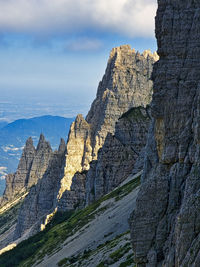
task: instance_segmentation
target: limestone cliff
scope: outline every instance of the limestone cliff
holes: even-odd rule
[[[8,202],[10,202],[16,198],[21,194],[25,193],[31,186],[37,183],[38,179],[42,178],[43,175],[46,170],[52,151],[49,143],[45,139],[43,135],[41,134],[37,148],[34,148],[32,138],[28,139],[25,146],[18,166],[16,173],[7,175],[6,180],[6,187],[5,191],[1,200],[1,206]]]
[[[96,160],[98,151],[104,143],[108,133],[114,134],[115,124],[121,115],[133,107],[141,106],[145,106],[150,102],[152,93],[152,86],[151,75],[154,62],[158,59],[157,54],[152,54],[147,50],[143,54],[137,53],[128,45],[124,45],[113,49],[111,52],[105,74],[102,80],[99,84],[96,97],[85,120],[80,114],[76,119],[76,121],[72,124],[68,140],[67,147],[65,174],[62,180],[62,184],[60,192],[60,198],[65,190],[69,190],[71,185],[73,176],[77,171],[81,172],[89,169],[89,164],[92,160]]]
[[[63,175],[63,166],[65,158],[65,152],[66,147],[63,138],[61,141],[58,151],[53,152],[47,168],[44,174],[43,173],[43,178],[39,180],[37,184],[31,188],[29,193],[25,199],[19,213],[17,225],[15,230],[14,239],[15,240],[20,237],[29,229],[29,236],[36,232],[43,229],[48,220],[45,215],[49,214],[55,210],[56,206],[56,202],[55,202],[58,192],[60,184],[60,180]]]
[[[115,131],[115,124],[119,117],[134,106],[145,106],[149,103],[152,93],[152,87],[151,74],[156,55],[149,52],[142,54],[137,53],[128,46],[122,46],[112,50],[104,77],[100,83],[98,88],[97,95],[85,120],[82,115],[78,115],[76,119],[72,124],[70,130],[66,149],[52,155],[46,171],[41,180],[32,188],[27,196],[21,209],[15,234],[15,238],[22,236],[27,230],[33,226],[33,231],[40,229],[41,223],[43,228],[52,214],[57,209],[61,210],[72,209],[85,203],[85,192],[86,174],[90,166],[90,162],[97,159],[97,152],[103,145],[107,135],[110,133],[107,140],[107,146],[105,150],[112,144],[112,138],[115,140],[124,161],[121,166],[125,166],[126,170],[126,174],[121,177],[116,177],[116,182],[114,176],[117,172],[117,166],[111,175],[112,182],[107,186],[109,191],[115,187],[121,180],[125,179],[132,168],[131,164],[134,164],[136,157],[144,143],[144,138],[146,131],[146,123],[140,128],[138,126],[127,134],[125,128],[133,126],[138,122],[124,122],[124,133],[130,139],[138,138],[139,132],[143,133],[139,139],[125,142],[122,137],[110,137]],[[131,142],[136,146],[134,153],[128,146]],[[106,159],[106,152],[105,151],[102,157],[111,162],[111,157]],[[130,165],[124,162],[127,160],[126,155],[128,155]],[[122,158],[115,156],[119,163]],[[141,108],[141,112],[145,114],[145,109]],[[115,146],[113,146],[111,153],[114,153]],[[99,195],[103,194],[105,190],[101,191]],[[134,154],[133,159],[130,157]]]
[[[195,267],[200,266],[200,163],[200,86],[200,62],[198,57],[200,53],[199,22],[200,15],[199,11],[200,1],[183,0],[159,0],[156,21],[156,34],[158,42],[158,52],[160,59],[154,66],[153,76],[154,82],[154,91],[152,105],[153,122],[149,132],[143,182],[137,201],[137,207],[131,218],[132,239],[136,260],[138,267],[175,266],[186,266]]]
[[[7,202],[13,200],[16,194],[23,192],[24,192],[27,183],[27,179],[30,171],[33,160],[36,153],[35,146],[34,148],[32,138],[29,138],[26,142],[17,170],[15,174],[11,174],[7,175],[6,180],[6,186],[3,197],[1,200],[1,206]]]
[[[103,146],[99,151],[97,160],[92,162],[91,166],[87,174],[86,179],[86,203],[88,204],[106,194],[111,191],[116,187],[130,175],[139,156],[139,155],[146,144],[146,140],[150,119],[148,112],[148,110],[142,107],[138,107],[136,108],[132,108],[121,117],[116,124],[114,135],[109,133],[106,138],[105,142]]]

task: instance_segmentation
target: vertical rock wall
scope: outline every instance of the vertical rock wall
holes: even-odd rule
[[[6,202],[10,202],[15,199],[19,195],[26,192],[28,188],[37,183],[39,179],[41,179],[47,168],[52,154],[52,150],[50,145],[45,139],[43,135],[41,134],[38,144],[37,148],[34,148],[32,138],[29,138],[26,143],[16,172],[12,174],[7,175],[6,180],[6,188],[0,203],[1,206],[5,204]]]
[[[137,53],[128,45],[124,45],[113,49],[111,52],[105,74],[102,80],[99,84],[96,97],[86,118],[86,121],[80,114],[76,119],[76,121],[72,124],[68,140],[67,147],[65,174],[62,180],[62,184],[60,192],[60,198],[65,190],[69,190],[71,185],[73,176],[77,171],[81,172],[89,169],[89,164],[92,160],[96,160],[98,151],[104,143],[108,133],[114,134],[115,124],[121,115],[133,107],[142,106],[146,106],[150,102],[152,94],[152,84],[151,77],[153,65],[158,58],[157,54],[153,54],[149,51],[145,51],[143,54]]]
[[[88,172],[86,178],[86,203],[88,204],[93,201],[98,199],[105,194],[111,191],[116,187],[123,181],[131,174],[135,164],[143,148],[145,147],[147,134],[150,121],[150,117],[146,108],[140,107],[130,109],[128,112],[127,112],[117,121],[114,135],[109,133],[106,138],[105,142],[103,146],[99,151],[97,160],[91,163],[91,167]]]
[[[42,225],[46,226],[47,220],[46,215],[52,213],[56,208],[56,199],[60,184],[61,177],[63,176],[64,171],[63,167],[65,159],[66,146],[64,141],[62,138],[58,151],[53,152],[50,159],[48,167],[43,175],[42,179],[38,180],[37,184],[31,187],[29,194],[26,197],[21,208],[19,213],[17,225],[15,230],[14,239],[15,240],[20,237],[28,231],[27,237],[41,230]]]
[[[200,2],[191,0],[158,0],[158,9],[156,19],[156,35],[158,43],[158,52],[160,59],[154,66],[153,76],[154,82],[154,89],[152,107],[153,122],[149,132],[146,158],[142,184],[137,201],[137,206],[131,218],[131,231],[135,257],[139,267],[149,267],[164,266],[168,267],[179,266],[195,267],[200,266],[200,153],[200,56]]]

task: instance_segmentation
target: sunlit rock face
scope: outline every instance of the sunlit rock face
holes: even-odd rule
[[[71,185],[73,176],[77,171],[81,172],[89,169],[89,163],[97,158],[98,151],[104,143],[108,133],[114,134],[115,124],[121,115],[133,107],[141,106],[145,106],[150,103],[152,92],[152,84],[151,77],[153,65],[158,58],[157,53],[151,54],[151,51],[146,51],[142,54],[136,53],[128,44],[112,49],[108,62],[105,74],[102,80],[99,84],[96,97],[85,120],[81,115],[78,115],[74,123],[72,124],[68,140],[67,147],[65,174],[62,180],[62,184],[60,192],[60,198],[65,190],[69,190]]]
[[[130,221],[133,247],[138,267],[175,266],[200,266],[200,260],[200,153],[200,71],[200,63],[199,59],[200,49],[200,41],[199,34],[200,30],[199,13],[200,1],[159,0],[156,21],[156,35],[158,43],[158,52],[160,59],[154,66],[153,74],[154,86],[152,109],[153,122],[149,131],[144,173],[142,179],[143,183],[141,187],[137,201],[137,206]]]

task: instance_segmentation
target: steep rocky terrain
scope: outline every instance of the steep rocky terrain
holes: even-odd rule
[[[115,124],[119,117],[131,107],[141,105],[145,106],[150,101],[152,92],[151,72],[156,56],[148,52],[141,54],[137,53],[128,46],[122,46],[112,50],[108,63],[107,69],[102,81],[99,85],[97,96],[85,120],[82,115],[78,115],[71,127],[68,139],[66,151],[60,154],[59,163],[55,163],[56,169],[56,173],[53,172],[55,168],[53,163],[49,164],[49,168],[41,180],[29,193],[24,202],[21,209],[15,234],[15,239],[19,238],[29,230],[32,229],[30,233],[45,227],[45,225],[52,216],[57,210],[70,210],[75,208],[84,206],[86,196],[85,187],[87,170],[91,167],[89,163],[93,160],[97,159],[97,151],[103,144],[108,134],[108,137],[104,151],[108,150],[108,146],[112,143],[113,137],[120,152],[117,165],[123,158],[123,163],[121,166],[126,168],[126,172],[123,177],[117,176],[115,182],[115,175],[118,171],[113,169],[112,179],[108,172],[107,179],[107,183],[111,179],[112,181],[106,190],[99,190],[97,199],[105,193],[110,191],[115,187],[131,173],[135,161],[141,149],[145,144],[145,138],[149,119],[147,114],[145,108],[139,108],[134,114],[138,113],[142,119],[135,119],[130,116],[120,120],[117,127],[122,129],[117,131],[119,136],[111,137],[111,141],[108,140],[115,130]],[[111,172],[111,158],[115,148],[116,147],[112,147],[110,157],[110,168]],[[133,127],[135,128],[126,131],[126,127]],[[125,164],[128,156],[130,164]],[[132,149],[130,150],[127,144],[131,144]],[[105,157],[106,153],[105,151],[101,157]],[[130,139],[125,140],[125,136]],[[120,134],[125,135],[123,138]],[[66,153],[64,162],[63,158]],[[139,126],[142,121],[141,127]],[[103,162],[101,168],[103,168]]]
[[[56,116],[45,115],[45,116],[31,118],[29,119],[20,119],[8,124],[1,128],[1,123],[0,126],[0,188],[0,195],[2,195],[5,188],[4,181],[5,183],[5,175],[16,171],[26,140],[31,136],[33,140],[33,146],[37,145],[41,133],[43,133],[45,137],[50,143],[53,150],[55,150],[59,146],[60,138],[64,138],[66,141],[71,123],[74,121],[74,118],[67,118]]]
[[[70,189],[65,191],[58,203],[58,209],[62,211],[73,209],[75,206],[80,208],[93,202],[114,189],[134,171],[139,172],[143,166],[143,158],[141,154],[142,149],[144,149],[150,120],[150,115],[148,114],[150,110],[143,107],[138,107],[130,109],[130,110],[122,115],[119,119],[116,124],[114,135],[108,133],[102,148],[98,151],[97,159],[92,161],[89,166],[89,170],[81,173],[78,172],[74,175]]]
[[[136,209],[131,218],[132,238],[136,261],[139,267],[174,266],[200,267],[200,160],[199,156],[200,146],[200,92],[199,88],[200,72],[199,50],[200,44],[199,34],[200,26],[199,20],[200,16],[199,10],[200,6],[200,1],[158,0],[159,5],[156,20],[156,34],[158,42],[158,52],[160,59],[154,66],[153,76],[154,82],[154,90],[152,108],[153,121],[148,138],[147,151],[141,189],[138,196]]]
[[[152,92],[152,85],[151,76],[153,64],[158,58],[157,54],[153,54],[149,51],[146,51],[142,54],[136,53],[128,44],[112,49],[108,62],[105,74],[102,80],[99,84],[96,97],[85,120],[80,114],[76,119],[71,128],[67,144],[67,150],[65,172],[61,185],[60,196],[66,189],[69,190],[71,185],[73,176],[77,171],[81,172],[89,169],[89,164],[92,160],[96,160],[99,148],[101,148],[105,141],[107,134],[109,133],[113,134],[115,129],[115,123],[123,113],[127,112],[130,108],[140,106],[145,106],[150,103]]]
[[[6,180],[6,188],[0,203],[1,207],[7,203],[11,202],[15,199],[27,192],[28,188],[37,183],[38,180],[41,179],[47,168],[51,157],[53,152],[49,143],[45,139],[41,133],[37,148],[34,148],[32,138],[29,138],[27,141],[24,149],[16,173],[7,175]]]
[[[117,188],[110,193],[104,196],[97,201],[85,208],[80,210],[62,213],[58,213],[45,230],[24,241],[14,249],[0,256],[0,266],[10,267],[21,266],[71,266],[81,267],[88,266],[92,267],[97,266],[108,266],[115,267],[133,266],[133,255],[130,240],[130,234],[128,220],[132,208],[135,204],[136,198],[139,188],[141,172],[135,176],[131,175]]]
[[[148,113],[148,110],[142,107],[138,107],[131,109],[127,112],[123,114],[121,118],[117,121],[115,129],[114,135],[109,133],[106,138],[105,142],[103,146],[99,151],[97,160],[92,162],[89,170],[86,177],[86,203],[88,204],[98,199],[102,196],[113,190],[116,187],[131,174],[142,150],[145,147],[147,134],[150,120],[150,117]],[[140,166],[138,166],[137,171],[141,170],[143,166],[143,161],[140,157]]]
[[[15,240],[20,237],[29,229],[29,236],[36,232],[43,230],[42,225],[47,223],[48,218],[44,217],[44,215],[49,214],[53,208],[56,208],[56,204],[55,202],[58,191],[59,184],[58,181],[62,177],[63,173],[63,168],[62,168],[65,157],[65,143],[62,138],[58,151],[55,151],[52,155],[45,173],[42,178],[38,181],[37,185],[31,188],[29,193],[26,197],[22,206],[19,212],[17,225],[15,231],[13,240]],[[37,211],[35,210],[37,207]]]
[[[58,212],[68,211],[69,212],[77,208],[83,208],[87,205],[98,199],[115,188],[131,174],[135,165],[135,173],[141,170],[144,155],[143,150],[146,143],[146,137],[150,119],[149,110],[146,106],[150,102],[152,93],[152,85],[151,76],[153,64],[157,59],[157,55],[146,51],[142,54],[136,52],[126,45],[113,49],[110,56],[105,74],[99,85],[96,97],[86,118],[79,114],[71,126],[68,138],[67,147],[62,139],[59,150],[54,152],[53,151],[42,135],[36,150],[33,146],[31,139],[28,140],[17,172],[11,178],[11,182],[7,185],[9,197],[12,188],[14,194],[18,194],[19,187],[17,182],[21,176],[20,184],[22,189],[28,192],[20,208],[16,226],[13,229],[9,234],[9,239],[4,238],[0,245],[10,244],[12,240],[17,243],[39,231],[45,229],[47,224],[54,216]],[[29,155],[32,148],[33,154],[31,159]],[[23,176],[17,175],[18,172],[23,174]]]

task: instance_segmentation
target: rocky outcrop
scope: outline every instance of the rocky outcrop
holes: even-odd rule
[[[60,185],[60,181],[64,171],[63,168],[65,157],[65,151],[66,147],[63,138],[61,141],[58,151],[55,151],[52,155],[47,168],[44,174],[42,179],[38,180],[38,183],[34,186],[32,186],[29,193],[25,199],[19,213],[17,225],[15,231],[14,240],[15,240],[22,236],[29,228],[29,236],[38,231],[41,230],[41,227],[44,227],[48,219],[45,215],[50,214],[55,211],[56,205],[56,199]]]
[[[40,137],[36,151],[31,167],[28,179],[27,180],[27,187],[29,188],[33,185],[37,183],[37,181],[43,177],[43,175],[47,169],[48,165],[49,165],[49,161],[52,155],[52,150],[50,145],[49,142],[46,141],[44,136],[41,133]]]
[[[199,11],[200,5],[199,1],[159,0],[158,10],[156,18],[156,34],[158,42],[158,53],[161,59],[155,64],[153,73],[154,85],[154,91],[152,105],[153,122],[149,132],[143,182],[137,201],[137,206],[131,218],[131,225],[132,241],[136,260],[138,267],[175,266],[188,266],[195,267],[200,266],[200,175],[200,159],[199,155],[200,147],[200,90],[199,85],[200,77],[198,57],[200,53],[199,47],[200,43],[199,34]]]
[[[142,150],[146,144],[146,140],[150,119],[150,117],[148,113],[148,109],[141,107],[136,108],[132,108],[121,117],[116,124],[115,130],[115,134],[113,135],[109,133],[106,138],[105,142],[103,146],[99,151],[97,160],[92,162],[91,166],[88,172],[86,180],[86,205],[106,194],[111,191],[116,187],[123,181],[131,174],[135,164]],[[140,164],[141,167],[144,164]]]
[[[1,205],[6,202],[11,201],[15,196],[17,194],[21,192],[25,189],[30,171],[32,164],[34,158],[36,153],[35,146],[34,148],[32,138],[29,138],[26,142],[17,170],[15,174],[11,174],[7,175],[6,180],[6,188],[3,197],[1,201]]]
[[[92,160],[96,160],[99,148],[101,148],[105,141],[107,134],[109,133],[113,134],[115,129],[115,124],[121,115],[133,107],[141,106],[145,106],[150,103],[152,92],[152,85],[151,76],[153,64],[157,59],[157,54],[152,54],[147,50],[143,54],[137,53],[128,45],[124,45],[113,49],[111,52],[105,74],[102,80],[99,84],[96,97],[85,120],[81,115],[78,115],[74,123],[72,124],[68,140],[67,147],[65,174],[62,180],[62,184],[59,196],[60,198],[63,192],[70,189],[73,177],[76,172],[81,172],[89,169],[89,165]]]
[[[16,173],[7,175],[6,180],[6,188],[0,204],[1,206],[8,202],[10,202],[20,195],[27,191],[31,186],[37,183],[38,179],[42,178],[43,175],[47,168],[52,151],[49,143],[45,139],[43,135],[41,134],[37,148],[37,149],[33,146],[33,142],[31,137],[27,140],[17,169]]]
[[[59,211],[63,211],[76,209],[77,207],[79,208],[83,208],[85,205],[85,197],[86,191],[85,191],[86,171],[84,171],[81,173],[77,172],[74,176],[72,180],[72,184],[71,185],[70,190],[66,190],[63,194],[57,205]]]
[[[113,189],[121,180],[125,179],[132,168],[129,163],[134,164],[140,150],[143,145],[144,133],[139,141],[123,141],[124,136],[115,137],[111,137],[115,130],[115,124],[119,117],[134,106],[146,106],[149,102],[151,98],[152,90],[151,74],[156,55],[146,52],[142,54],[137,53],[128,46],[122,46],[112,50],[104,77],[98,88],[97,95],[85,120],[82,115],[78,115],[76,119],[72,124],[70,130],[66,150],[58,153],[53,153],[51,157],[47,168],[44,174],[35,187],[32,187],[21,208],[17,226],[15,238],[22,236],[28,229],[32,227],[32,233],[36,230],[43,229],[48,220],[56,210],[68,210],[85,205],[85,186],[86,174],[90,166],[91,161],[97,160],[97,152],[103,145],[107,137],[105,149],[102,156],[111,163],[111,158],[116,146],[118,146],[119,152],[119,157],[115,155],[117,161],[116,166],[122,158],[124,163],[121,166],[126,168],[126,173],[123,177],[119,177],[122,172],[121,170],[115,181],[114,175],[117,175],[117,167],[109,172],[112,182],[105,185],[107,189],[99,189],[97,194],[100,196],[105,190],[109,191]],[[130,139],[138,138],[139,132],[143,133],[147,129],[142,130],[143,125],[139,130],[137,122],[129,122],[124,119],[124,134]],[[137,125],[133,133],[127,133],[125,128]],[[110,157],[106,157],[106,151],[111,144],[112,146]],[[134,153],[128,146],[131,142],[136,146]],[[141,107],[140,113],[147,117],[145,109]],[[39,172],[33,171],[33,177],[40,176]],[[129,162],[126,164],[128,152]],[[40,163],[36,161],[36,166]],[[101,169],[105,163],[102,163]]]

